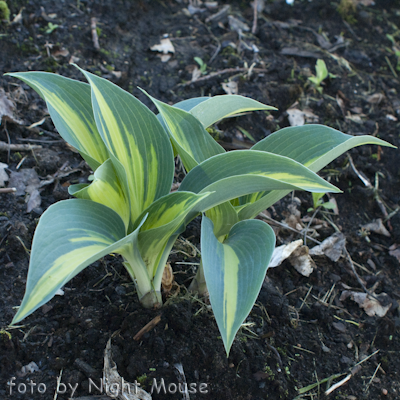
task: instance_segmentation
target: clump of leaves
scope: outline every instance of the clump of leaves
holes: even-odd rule
[[[139,299],[145,307],[161,306],[161,280],[168,256],[177,237],[198,214],[203,215],[201,237],[202,262],[195,281],[205,280],[214,313],[227,353],[238,330],[254,305],[264,279],[275,244],[275,236],[268,224],[253,218],[292,190],[307,190],[313,192],[336,192],[340,191],[314,173],[348,149],[366,143],[388,145],[383,140],[368,136],[349,136],[330,128],[318,125],[285,128],[256,143],[250,150],[226,152],[209,134],[206,129],[223,118],[246,111],[275,109],[248,98],[235,95],[193,98],[170,106],[149,96],[159,110],[158,117],[132,95],[110,82],[81,69],[89,84],[47,73],[33,72],[8,74],[24,81],[42,96],[59,134],[82,155],[94,172],[94,180],[89,184],[72,185],[68,191],[77,198],[61,201],[49,207],[40,218],[33,240],[25,296],[12,323],[19,322],[51,299],[59,289],[90,264],[109,253],[121,254],[124,266],[135,283]],[[174,176],[174,152],[178,153],[187,172],[177,192],[170,192]]]

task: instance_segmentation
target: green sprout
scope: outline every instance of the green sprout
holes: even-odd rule
[[[323,59],[318,59],[316,63],[315,69],[316,71],[316,76],[312,76],[307,79],[314,85],[314,86],[317,91],[322,95],[323,89],[321,85],[326,78],[336,78],[336,75],[329,73],[325,63]]]
[[[201,74],[205,75],[206,73],[207,68],[207,64],[205,63],[204,62],[200,57],[194,57],[194,59],[198,64],[199,65]]]
[[[51,23],[52,22],[48,22],[48,25],[46,29],[45,28],[45,33],[47,34],[51,34],[53,31],[59,27],[59,25]]]
[[[324,202],[323,200],[323,196],[327,193],[314,193],[316,192],[312,193],[313,203],[313,207],[307,210],[308,212],[316,210],[320,207],[325,208],[323,209],[331,210],[335,209],[336,205],[334,203],[327,201],[329,202]]]

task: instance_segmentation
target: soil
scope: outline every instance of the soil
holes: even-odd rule
[[[364,292],[346,256],[335,262],[324,256],[315,257],[316,269],[308,278],[301,275],[286,261],[278,268],[270,269],[258,299],[243,328],[239,332],[227,359],[213,315],[206,301],[186,292],[198,261],[199,221],[195,220],[176,245],[170,259],[177,285],[161,310],[145,310],[138,304],[133,285],[118,259],[109,256],[93,264],[68,283],[60,294],[16,327],[8,327],[24,293],[32,236],[40,215],[51,203],[68,198],[67,185],[83,181],[91,174],[87,165],[60,139],[48,117],[43,124],[30,130],[26,127],[47,117],[45,104],[29,87],[2,74],[15,71],[44,70],[83,80],[70,61],[117,83],[155,110],[136,86],[142,87],[154,97],[171,104],[196,96],[225,94],[222,83],[237,82],[239,93],[277,107],[277,112],[247,114],[218,124],[219,137],[227,148],[247,147],[278,129],[289,125],[287,109],[297,102],[297,108],[313,112],[315,121],[354,135],[373,134],[399,147],[400,85],[399,2],[392,0],[342,9],[352,1],[336,2],[295,0],[292,6],[283,1],[258,1],[259,9],[253,34],[254,10],[247,1],[218,1],[214,9],[180,0],[62,0],[15,0],[9,3],[12,19],[21,12],[22,18],[12,24],[0,23],[0,85],[16,105],[14,118],[22,120],[22,125],[3,118],[0,128],[0,140],[7,143],[41,145],[41,150],[0,152],[14,179],[23,180],[23,169],[50,183],[40,188],[41,203],[35,202],[28,213],[24,185],[21,193],[0,195],[0,397],[16,399],[66,399],[72,396],[71,386],[76,388],[73,398],[101,394],[90,382],[100,385],[105,345],[112,335],[112,355],[124,380],[138,383],[149,392],[155,379],[159,386],[162,378],[172,392],[179,382],[175,365],[181,362],[187,383],[194,384],[190,399],[368,399],[400,399],[400,316],[399,312],[400,286],[399,252],[394,251],[400,240],[400,183],[398,150],[366,146],[349,151],[360,177],[350,165],[348,154],[340,157],[320,173],[344,191],[334,197],[338,206],[338,216],[321,209],[316,216],[321,222],[317,232],[321,241],[339,229],[346,238],[346,246],[358,277],[369,291],[388,294],[384,301],[391,306],[384,317],[370,316],[351,299],[339,300],[344,289]],[[283,199],[268,211],[276,222],[286,219],[294,201],[302,217],[313,215],[311,195],[297,192]],[[332,76],[323,82],[321,94],[307,79],[315,70],[316,59],[323,59]],[[176,51],[163,63],[158,53],[149,49],[168,35]],[[367,231],[360,226],[381,217],[390,236]],[[279,245],[303,237],[275,225]],[[203,74],[192,83],[192,72],[197,65],[193,57],[199,57],[207,65]],[[134,336],[159,314],[162,320],[137,341]],[[174,399],[189,398],[179,393],[153,393],[153,399]],[[94,47],[90,19],[95,18],[100,50]],[[349,375],[350,379],[327,396],[327,387]],[[22,374],[21,370],[33,361],[38,369]],[[239,34],[234,26],[237,20],[245,24]],[[360,173],[372,183],[372,189],[364,185]],[[56,396],[57,378],[63,384]],[[38,178],[29,174],[28,182]]]

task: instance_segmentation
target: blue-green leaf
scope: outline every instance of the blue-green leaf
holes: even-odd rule
[[[131,207],[131,222],[134,223],[143,210],[159,198],[169,193],[172,183],[174,172],[174,164],[172,148],[168,136],[156,117],[149,109],[133,96],[112,83],[88,72],[81,70],[90,83],[92,92],[92,106],[97,127],[102,138],[108,149],[115,168],[126,193],[129,193],[129,199]]]
[[[259,220],[249,220],[239,222],[233,226],[226,240],[221,244],[213,234],[213,224],[207,217],[203,217],[201,235],[201,247],[203,267],[212,308],[228,355],[235,335],[253,307],[262,285],[275,245],[275,236],[272,229],[265,223]]]
[[[14,324],[22,320],[51,299],[59,289],[90,264],[110,253],[128,254],[132,258],[133,245],[137,242],[140,226],[129,235],[125,237],[125,226],[118,214],[108,207],[90,200],[74,199],[59,202],[49,207],[42,216],[36,229],[33,241],[25,295],[21,305],[12,323]],[[149,278],[145,279],[147,274],[146,268],[136,264],[136,270],[142,279],[141,286],[146,292],[153,290]],[[140,254],[136,253],[134,259],[140,259]]]
[[[78,150],[91,167],[94,170],[105,161],[109,158],[107,150],[97,130],[93,115],[91,104],[91,92],[88,84],[60,76],[61,75],[43,72],[24,72],[20,73],[13,73],[9,75],[20,79],[29,85],[46,101],[49,112],[55,126],[62,137],[72,146]]]

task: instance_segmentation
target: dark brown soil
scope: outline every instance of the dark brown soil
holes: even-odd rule
[[[363,291],[345,256],[334,262],[323,256],[314,258],[318,268],[307,279],[295,271],[288,262],[269,272],[256,305],[238,335],[227,359],[211,309],[201,300],[186,292],[195,271],[193,266],[176,262],[199,262],[191,247],[181,239],[170,258],[179,288],[160,311],[144,310],[135,298],[134,287],[119,261],[110,256],[92,265],[66,285],[63,296],[57,296],[14,329],[7,328],[24,294],[32,236],[40,214],[52,203],[68,197],[67,186],[87,178],[91,170],[59,138],[49,119],[34,130],[25,127],[46,117],[45,104],[30,88],[1,74],[14,71],[43,70],[83,79],[69,61],[113,81],[153,108],[136,87],[141,86],[153,96],[170,104],[195,96],[225,94],[221,84],[231,79],[239,83],[239,93],[280,108],[269,117],[261,112],[227,120],[218,126],[226,147],[251,146],[238,127],[250,133],[257,140],[289,124],[286,110],[297,101],[301,110],[308,106],[321,122],[350,134],[373,134],[398,146],[400,109],[400,59],[386,34],[399,41],[400,4],[396,1],[376,1],[374,6],[362,6],[340,16],[335,2],[296,0],[292,7],[281,1],[267,1],[258,15],[256,34],[251,34],[254,11],[248,1],[218,1],[218,8],[188,15],[188,1],[158,0],[68,1],[9,0],[12,18],[22,10],[22,21],[9,25],[0,22],[0,85],[16,103],[16,116],[25,122],[21,125],[3,120],[0,129],[1,142],[41,144],[42,150],[1,153],[0,160],[9,165],[8,173],[14,172],[24,156],[20,169],[34,169],[42,181],[53,176],[54,182],[41,188],[41,204],[28,213],[24,195],[0,194],[0,371],[0,398],[53,400],[59,376],[68,389],[56,399],[71,397],[70,385],[77,388],[74,397],[89,395],[89,378],[98,385],[102,375],[104,346],[113,334],[113,357],[124,380],[137,381],[149,392],[153,382],[179,383],[174,365],[181,362],[188,383],[195,383],[197,391],[189,399],[263,399],[326,398],[327,378],[334,377],[330,385],[347,376],[361,360],[360,370],[328,397],[339,399],[400,399],[400,349],[399,326],[400,271],[398,258],[389,254],[391,245],[400,244],[400,216],[396,212],[385,223],[391,237],[370,233],[366,239],[360,227],[374,219],[385,218],[376,200],[377,195],[384,203],[389,214],[398,209],[400,198],[399,151],[368,146],[350,151],[355,167],[374,184],[379,180],[378,190],[367,189],[351,167],[345,154],[321,173],[344,191],[335,197],[340,214],[328,216],[346,237],[347,248],[362,281],[369,290],[389,295],[392,306],[384,317],[370,317],[351,300],[338,301],[345,288]],[[310,72],[315,73],[316,58],[322,58],[335,78],[326,79],[321,95],[307,81]],[[166,34],[171,38],[176,53],[164,64],[151,48]],[[333,44],[340,35],[347,43],[330,53],[319,45],[317,36],[325,35]],[[292,199],[290,195],[269,211],[275,220],[283,220]],[[206,74],[198,81],[190,84],[196,56],[207,64]],[[228,14],[248,25],[251,31],[244,31],[241,40],[228,23]],[[192,223],[184,236],[191,243],[199,247],[199,220]],[[132,340],[138,331],[159,314],[161,321],[139,341]],[[297,239],[301,236],[281,228],[278,232],[278,245]],[[296,193],[302,202],[299,209],[304,217],[312,203],[310,194]],[[100,51],[94,48],[91,33],[91,17],[96,17]],[[319,229],[320,241],[336,232],[331,224]],[[40,370],[21,376],[21,368],[34,361]],[[182,399],[183,394],[153,394],[153,399]],[[228,4],[232,7],[218,20],[207,19]],[[301,395],[300,389],[321,382]],[[334,59],[331,54],[348,62],[348,67]],[[12,394],[8,384],[14,376]],[[92,385],[91,395],[100,394]],[[252,73],[245,69],[255,64]]]

